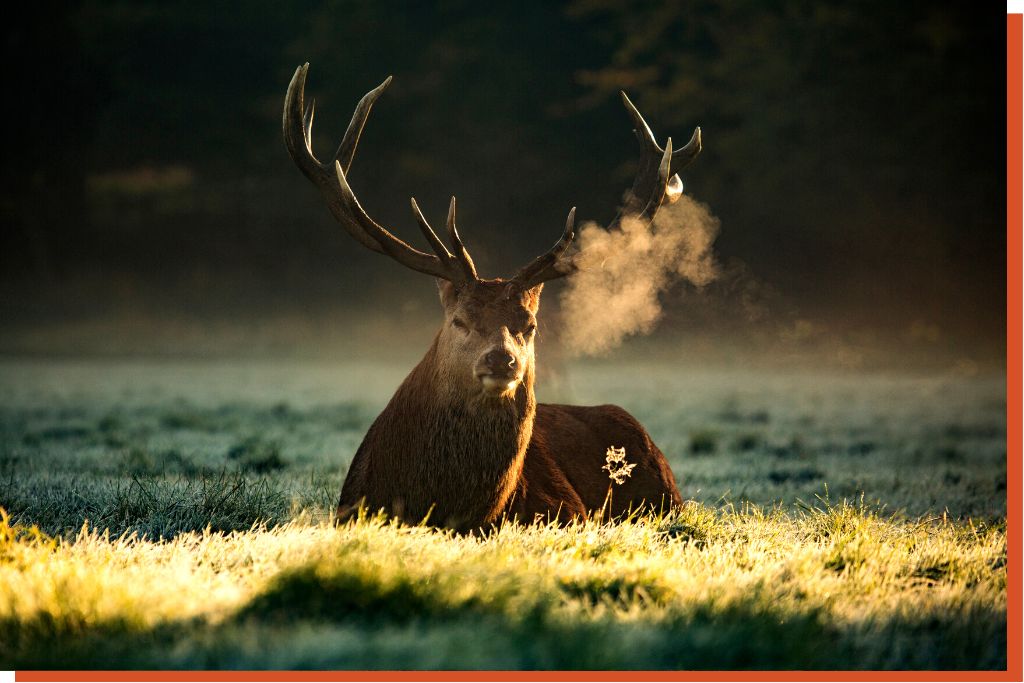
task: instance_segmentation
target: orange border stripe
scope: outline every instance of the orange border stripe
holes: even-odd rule
[[[1008,564],[1007,598],[1008,602],[1007,653],[1007,672],[1016,680],[1022,680],[1021,623],[1022,548],[1021,525],[1022,497],[1022,363],[1022,230],[1024,226],[1022,211],[1022,123],[1024,112],[1022,105],[1022,15],[1015,14],[1007,16],[1007,339],[1007,479],[1008,513],[1007,522]]]
[[[55,681],[251,681],[472,681],[626,681],[630,680],[653,681],[942,681],[999,681],[1018,680],[1005,671],[790,671],[533,671],[266,671],[187,671],[161,670],[157,671],[47,671],[16,672],[16,680],[30,682]]]

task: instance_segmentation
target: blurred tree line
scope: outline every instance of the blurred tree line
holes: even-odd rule
[[[554,240],[570,205],[585,219],[608,220],[631,178],[635,144],[615,91],[628,90],[660,137],[685,142],[695,124],[703,127],[706,152],[684,175],[687,192],[708,203],[723,222],[717,250],[729,273],[752,273],[801,314],[852,327],[895,328],[914,318],[999,341],[1004,326],[1004,14],[968,3],[711,0],[665,3],[618,0],[487,4],[456,0],[422,3],[328,1],[217,3],[92,1],[33,4],[3,27],[12,124],[3,163],[2,315],[11,323],[136,310],[208,316],[394,305],[398,301],[417,306],[433,295],[422,279],[363,251],[335,227],[315,192],[293,167],[281,143],[280,114],[285,87],[296,65],[311,62],[308,94],[318,100],[314,147],[323,158],[335,148],[358,97],[392,73],[396,78],[370,118],[351,179],[369,213],[418,245],[407,197],[415,195],[433,222],[441,222],[449,195],[458,195],[464,236],[486,275],[506,274]],[[727,299],[738,280],[727,278],[714,287]]]

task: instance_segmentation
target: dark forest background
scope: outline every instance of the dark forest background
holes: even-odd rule
[[[437,311],[431,282],[359,247],[333,223],[316,192],[292,165],[281,140],[280,119],[284,91],[297,64],[311,62],[308,94],[318,100],[314,147],[324,157],[337,145],[357,99],[391,73],[396,79],[372,113],[350,178],[370,214],[419,245],[407,198],[414,194],[434,224],[442,223],[449,195],[458,195],[461,231],[485,276],[506,275],[555,240],[570,205],[582,219],[609,220],[632,177],[636,144],[616,92],[627,90],[660,137],[684,142],[696,124],[704,131],[705,152],[683,175],[687,193],[710,206],[722,224],[715,251],[724,275],[702,291],[680,284],[665,294],[665,316],[657,334],[628,348],[694,357],[730,352],[721,358],[819,357],[847,364],[942,362],[970,366],[1001,362],[1005,336],[1005,17],[1002,5],[880,0],[845,2],[735,0],[664,3],[582,0],[567,3],[389,2],[305,2],[230,3],[125,2],[33,3],[3,27],[8,123],[3,155],[0,351],[20,353],[332,353],[356,344],[424,346]],[[544,302],[557,329],[557,294],[548,293]]]

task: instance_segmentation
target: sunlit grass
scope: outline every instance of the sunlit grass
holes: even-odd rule
[[[0,524],[0,640],[6,645],[0,658],[5,667],[65,666],[219,667],[241,665],[260,667],[566,667],[587,668],[880,667],[999,668],[1005,665],[1006,537],[1004,528],[881,515],[864,507],[820,500],[802,510],[690,506],[678,514],[612,526],[589,523],[562,528],[507,525],[485,537],[464,536],[367,519],[339,528],[300,519],[277,527],[227,533],[181,533],[172,540],[155,541],[128,534],[116,538],[86,527],[74,538],[60,540],[4,520]]]

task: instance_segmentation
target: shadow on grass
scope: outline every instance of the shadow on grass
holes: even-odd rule
[[[0,640],[6,644],[0,662],[4,668],[130,668],[537,669],[1005,669],[1005,613],[981,609],[963,610],[937,618],[909,616],[839,627],[818,610],[782,609],[771,601],[769,589],[723,605],[712,602],[666,609],[659,617],[647,620],[628,619],[624,611],[592,609],[595,587],[583,600],[572,587],[556,588],[551,593],[509,589],[463,596],[435,580],[408,575],[383,577],[364,567],[351,570],[333,562],[329,568],[315,563],[280,574],[268,589],[221,623],[191,620],[164,623],[149,627],[124,621],[89,623],[43,617],[30,621],[0,620]],[[606,590],[621,602],[621,588],[610,584]]]
[[[128,479],[68,481],[61,479],[51,482],[42,476],[27,482],[15,479],[0,481],[0,503],[16,521],[47,520],[39,526],[50,535],[76,535],[86,521],[96,529],[108,529],[114,536],[133,531],[151,538],[172,538],[180,533],[209,529],[223,532],[245,530],[258,523],[274,524],[289,519],[292,502],[285,490],[265,477],[224,470],[195,477],[179,476],[173,479],[157,476],[131,475]]]

